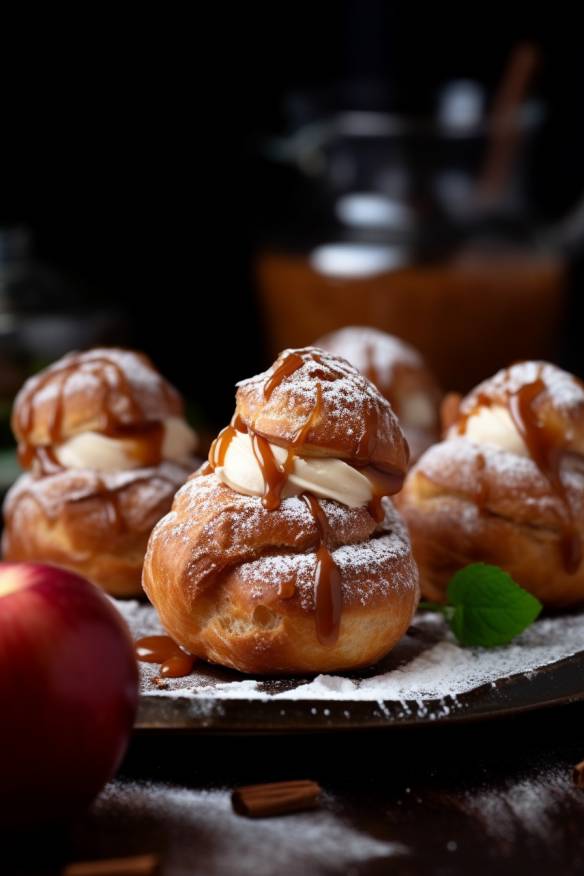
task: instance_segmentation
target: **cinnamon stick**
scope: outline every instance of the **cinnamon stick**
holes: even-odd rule
[[[584,760],[575,766],[573,770],[573,781],[575,785],[579,788],[584,788]]]
[[[160,861],[158,855],[147,854],[137,856],[71,863],[62,872],[62,876],[154,876],[158,871]]]
[[[234,790],[232,794],[232,807],[238,814],[250,817],[266,817],[312,809],[318,807],[321,788],[317,783],[309,780],[292,781],[246,786]]]

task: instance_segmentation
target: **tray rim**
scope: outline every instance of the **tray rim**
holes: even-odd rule
[[[275,735],[365,731],[461,724],[500,719],[584,700],[584,649],[529,673],[518,673],[479,686],[456,696],[452,701],[453,708],[445,715],[438,710],[449,698],[416,701],[307,699],[303,700],[204,697],[198,698],[142,694],[134,734],[139,735],[170,733],[244,735]],[[164,708],[171,712],[172,720],[154,720],[150,714]],[[540,697],[530,698],[523,695],[539,683],[545,691]],[[426,714],[407,714],[408,708],[419,709],[420,701],[427,710]]]

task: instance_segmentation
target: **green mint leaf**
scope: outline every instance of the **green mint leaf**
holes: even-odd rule
[[[450,580],[447,591],[448,603],[455,608],[449,623],[458,641],[463,645],[472,646],[493,647],[506,644],[532,623],[539,615],[542,605],[535,597],[515,583],[511,576],[499,567],[482,563],[474,563],[458,571]]]

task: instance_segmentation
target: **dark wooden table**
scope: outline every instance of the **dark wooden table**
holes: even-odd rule
[[[584,791],[572,785],[571,766],[584,758],[584,704],[575,704],[506,719],[449,727],[434,726],[377,732],[269,737],[226,737],[141,735],[135,738],[120,773],[124,783],[149,781],[179,785],[199,791],[294,778],[316,778],[326,791],[323,806],[330,824],[339,824],[339,854],[323,855],[318,830],[309,832],[303,849],[279,844],[275,850],[272,830],[242,819],[237,832],[250,831],[251,841],[234,864],[229,834],[205,829],[205,797],[195,826],[161,804],[160,810],[134,811],[130,801],[122,813],[103,802],[66,834],[20,839],[18,863],[0,865],[1,875],[58,873],[62,862],[156,851],[161,856],[163,876],[276,873],[280,876],[299,873],[299,855],[303,874],[434,874],[438,876],[492,874],[584,874]],[[398,854],[382,855],[342,856],[343,837],[371,837],[373,849],[397,842]],[[298,830],[297,815],[280,817],[281,837]]]

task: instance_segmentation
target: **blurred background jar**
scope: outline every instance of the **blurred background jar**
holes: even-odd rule
[[[565,310],[568,254],[580,241],[582,218],[578,209],[561,229],[544,227],[531,203],[530,178],[533,150],[544,116],[544,106],[527,97],[539,56],[530,44],[517,45],[493,95],[477,82],[457,79],[444,84],[423,116],[394,111],[387,90],[378,94],[372,86],[354,87],[337,98],[334,109],[313,95],[288,100],[289,135],[270,142],[265,153],[274,180],[272,206],[256,262],[256,275],[267,335],[274,355],[283,347],[307,344],[326,332],[349,324],[372,325],[403,338],[419,348],[445,388],[464,391],[500,367],[520,358],[555,358]]]

